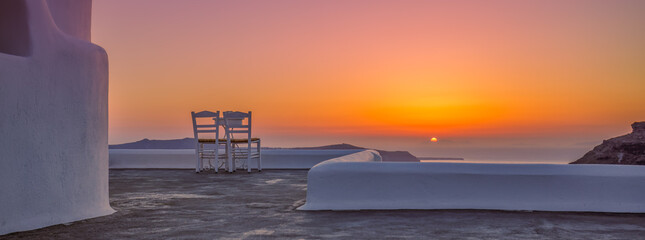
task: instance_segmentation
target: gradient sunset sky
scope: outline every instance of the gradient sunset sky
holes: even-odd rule
[[[93,0],[92,41],[107,49],[110,63],[109,142],[113,144],[143,139],[168,139],[192,136],[190,111],[213,110],[252,110],[254,114],[254,131],[269,147],[311,146],[344,142],[393,150],[409,150],[418,155],[451,155],[450,149],[473,147],[522,148],[566,148],[589,149],[604,139],[629,132],[631,122],[645,120],[645,1],[373,1],[323,1]],[[431,144],[430,137],[437,137],[439,141]]]

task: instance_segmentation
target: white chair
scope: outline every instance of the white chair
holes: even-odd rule
[[[247,169],[250,174],[251,170],[251,159],[257,159],[257,167],[258,171],[262,171],[261,164],[261,144],[259,138],[252,138],[252,112],[238,112],[228,111],[223,113],[224,125],[226,133],[227,146],[231,148],[227,153],[228,163],[230,167],[229,172],[233,171],[236,167],[236,161],[242,161],[242,167]],[[252,148],[252,144],[256,144],[255,148]]]
[[[220,158],[226,158],[228,154],[224,153],[220,154],[219,151],[220,145],[227,145],[226,139],[219,139],[219,128],[221,124],[220,112],[203,111],[198,113],[192,112],[191,113],[195,143],[196,163],[196,173],[205,170],[204,163],[204,159],[208,159],[209,168],[214,169],[216,173],[221,166],[220,163]],[[211,160],[215,161],[214,166],[211,161]]]

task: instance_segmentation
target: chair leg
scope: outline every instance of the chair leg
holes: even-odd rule
[[[258,158],[257,163],[258,161],[258,171],[260,172],[262,171],[261,162],[262,158],[261,151],[261,144],[259,140],[257,143]]]
[[[228,158],[229,160],[228,150],[229,152],[228,146],[225,145],[225,154],[226,156],[224,160],[225,172],[229,170],[230,168]]]
[[[215,147],[215,163],[214,167],[215,173],[218,173],[219,165],[219,144],[216,144]]]
[[[234,169],[234,165],[233,164],[234,162],[232,158],[233,158],[232,151],[232,146],[229,145],[231,144],[227,144],[227,155],[228,169],[229,173],[232,173]]]
[[[196,144],[195,150],[196,160],[196,167],[195,169],[196,173],[199,173],[201,169],[200,168],[200,152],[199,154],[200,150],[199,151],[200,147],[200,144]]]
[[[246,160],[247,166],[247,170],[249,174],[251,171],[251,145],[250,140],[247,147],[247,162]]]
[[[234,149],[237,147],[239,148],[239,146],[237,146],[234,144],[232,146],[233,155],[232,160],[233,172],[236,172],[237,168],[237,157],[235,155]]]

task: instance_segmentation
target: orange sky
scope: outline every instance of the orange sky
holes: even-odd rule
[[[422,140],[434,136],[452,143],[512,145],[516,143],[545,146],[573,145],[596,141],[628,132],[631,122],[645,119],[645,1],[314,1],[247,1],[95,0],[93,7],[93,41],[108,50],[110,65],[110,143],[121,143],[145,138],[164,139],[187,137],[192,134],[189,116],[190,110],[254,110],[254,130],[266,146],[300,146],[344,142],[354,139],[370,139],[377,146],[386,145],[388,139],[406,138]]]

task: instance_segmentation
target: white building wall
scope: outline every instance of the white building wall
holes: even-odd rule
[[[91,0],[2,0],[0,4],[0,234],[27,230],[109,214],[113,212],[109,205],[108,194],[108,161],[107,126],[108,60],[105,50],[89,42],[89,19],[91,8]]]

